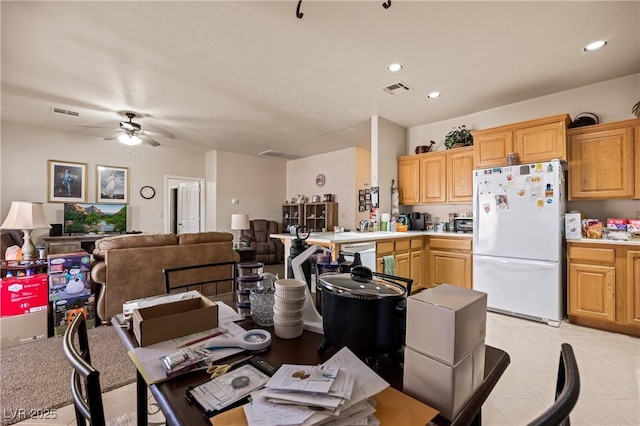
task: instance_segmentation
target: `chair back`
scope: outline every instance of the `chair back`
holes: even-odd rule
[[[85,426],[88,421],[91,426],[105,426],[105,419],[99,377],[100,373],[91,366],[91,362],[85,318],[84,313],[78,313],[65,332],[63,340],[63,351],[72,368],[71,377],[71,391],[75,408],[77,426]],[[77,337],[78,346],[74,345]]]
[[[570,344],[564,343],[561,346],[561,350],[555,396],[555,402],[543,413],[527,426],[566,426],[570,425],[569,415],[575,406],[579,397],[580,387],[580,380],[578,367],[573,350]]]

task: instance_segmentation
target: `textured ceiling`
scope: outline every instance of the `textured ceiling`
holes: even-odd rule
[[[375,114],[408,128],[640,72],[640,10],[638,1],[534,2],[394,1],[389,9],[382,8],[382,1],[304,1],[302,5],[303,19],[295,18],[296,1],[124,2],[2,2],[2,121],[95,136],[86,143],[116,143],[101,140],[115,133],[108,129],[88,129],[77,126],[117,127],[125,111],[135,112],[143,129],[172,132],[177,138],[156,137],[163,146],[151,149],[170,147],[206,151],[217,149],[253,155],[272,148],[302,157],[354,146],[368,146],[370,137],[369,118]],[[604,37],[610,43],[604,50],[587,55],[580,49],[587,43]],[[401,80],[413,90],[391,96],[381,88]],[[77,118],[50,113],[52,106],[80,112]],[[395,60],[404,63],[403,71],[389,74],[384,67]],[[424,95],[434,89],[444,93],[440,99],[428,100]]]

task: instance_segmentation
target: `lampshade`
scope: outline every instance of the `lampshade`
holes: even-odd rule
[[[2,229],[25,230],[26,229],[30,230],[44,228],[50,228],[50,226],[44,217],[43,204],[41,203],[33,202],[13,201],[7,216],[0,228]]]
[[[0,228],[1,229],[22,230],[24,235],[24,243],[22,247],[22,254],[24,259],[33,259],[35,254],[35,248],[31,240],[31,229],[50,228],[50,226],[44,217],[43,203],[31,202],[13,201],[8,214]]]
[[[121,143],[131,146],[139,145],[142,142],[140,138],[136,135],[134,134],[124,133],[120,135],[119,134],[118,139]]]
[[[231,225],[231,229],[234,230],[245,230],[250,228],[249,218],[248,214],[237,213],[239,214],[232,214]]]

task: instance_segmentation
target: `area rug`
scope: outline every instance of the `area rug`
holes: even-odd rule
[[[39,411],[56,408],[71,404],[70,381],[71,368],[63,354],[62,345],[62,337],[53,337],[31,343],[0,350],[0,405],[3,413],[1,421],[2,426],[10,425],[24,419],[31,409]],[[134,382],[136,378],[136,370],[116,332],[111,326],[101,326],[88,330],[89,344],[93,366],[100,372],[101,389],[103,393]],[[8,415],[13,413],[21,413],[21,415]]]

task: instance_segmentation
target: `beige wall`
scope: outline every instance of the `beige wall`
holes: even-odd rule
[[[482,129],[510,123],[563,113],[567,113],[573,118],[581,112],[592,112],[599,116],[601,123],[633,118],[631,108],[637,102],[640,95],[640,73],[620,78],[549,95],[452,119],[409,128],[407,134],[406,154],[413,154],[416,146],[425,144],[429,140],[437,141],[434,150],[442,150],[444,136],[454,127],[464,124],[471,129]],[[567,211],[575,209],[592,218],[603,219],[614,216],[625,217],[635,217],[635,210],[640,210],[640,200],[612,200],[610,201],[600,201],[568,202]],[[415,211],[426,212],[438,217],[445,222],[450,211],[459,212],[471,211],[471,204],[447,205],[439,205],[417,206],[413,208],[401,208],[401,211]]]
[[[156,148],[146,145],[137,146],[130,154],[128,147],[113,141],[8,123],[2,123],[1,135],[2,141],[0,156],[2,183],[0,190],[0,217],[4,218],[8,212],[11,202],[19,200],[45,202],[45,218],[51,223],[63,223],[63,203],[47,203],[47,160],[55,160],[87,163],[87,202],[96,202],[96,190],[95,169],[97,164],[129,168],[129,191],[128,228],[148,232],[164,232],[164,175],[172,175],[190,177],[204,177],[204,154],[165,148]],[[150,185],[156,189],[156,196],[150,200],[143,199],[138,192],[143,185]],[[34,236],[41,235],[47,231],[34,231]]]

